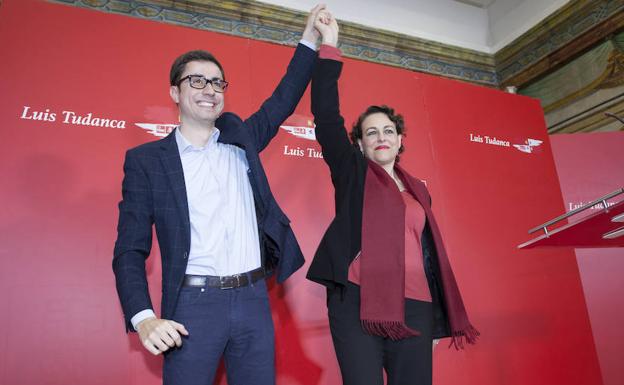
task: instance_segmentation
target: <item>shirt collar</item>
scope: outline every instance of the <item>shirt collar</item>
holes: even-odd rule
[[[209,147],[211,144],[216,143],[220,135],[220,130],[216,126],[205,147],[202,148],[194,146],[183,136],[180,130],[180,126],[179,125],[175,131],[175,138],[179,153],[182,154],[189,151],[196,150],[201,150]]]

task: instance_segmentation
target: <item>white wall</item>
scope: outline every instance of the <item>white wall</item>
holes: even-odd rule
[[[326,0],[329,9],[338,19],[357,23],[376,28],[388,30],[412,36],[485,52],[489,52],[488,41],[489,35],[487,30],[488,20],[487,10],[448,0],[387,0],[383,1],[365,0]],[[310,10],[318,1],[314,0],[272,0],[267,2],[293,9],[304,11]]]
[[[491,38],[488,45],[490,46],[491,52],[495,52],[507,45],[527,31],[542,20],[569,2],[571,0],[524,0],[520,1],[516,0],[496,0],[488,9]]]
[[[328,7],[338,19],[434,41],[488,53],[494,53],[509,43],[550,14],[568,2],[570,0],[496,0],[486,9],[451,0],[325,0]],[[319,0],[265,0],[264,2],[302,11],[309,11]]]

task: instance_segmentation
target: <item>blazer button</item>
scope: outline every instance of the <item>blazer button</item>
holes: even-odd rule
[[[183,254],[183,259],[187,259],[188,257],[188,252],[185,251]]]

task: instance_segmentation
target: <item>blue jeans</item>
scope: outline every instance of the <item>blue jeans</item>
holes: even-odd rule
[[[165,353],[163,372],[163,385],[212,385],[220,359],[223,355],[229,385],[275,385],[274,330],[271,315],[266,284],[264,280],[259,280],[252,285],[233,289],[223,289],[207,287],[182,287],[175,313],[174,320],[184,325],[190,334],[184,338],[181,348],[175,348]]]

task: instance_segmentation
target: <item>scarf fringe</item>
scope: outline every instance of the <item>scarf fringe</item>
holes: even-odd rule
[[[465,349],[465,343],[471,344],[475,344],[477,339],[480,335],[480,332],[470,324],[463,330],[455,331],[452,332],[451,341],[448,347],[454,346],[456,350]]]
[[[365,320],[361,320],[362,327],[367,334],[379,336],[386,338],[390,338],[391,340],[395,341],[415,336],[419,336],[421,332],[408,328],[403,322],[395,321],[383,321]]]

